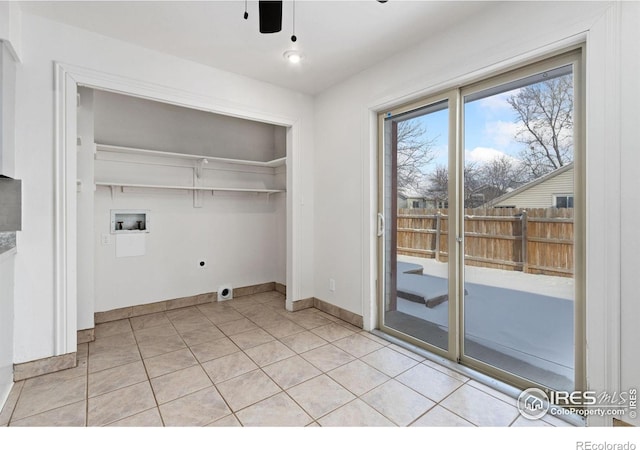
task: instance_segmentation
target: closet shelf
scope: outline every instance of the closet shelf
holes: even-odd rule
[[[231,192],[265,193],[268,194],[282,193],[287,191],[280,189],[270,189],[248,188],[235,188],[215,187],[193,186],[158,185],[140,184],[113,182],[95,182],[96,186],[119,187],[139,188],[158,189],[184,190],[193,191],[208,191]]]
[[[284,166],[286,162],[286,157],[284,157],[265,162],[261,161],[243,160],[218,157],[170,152],[142,149],[101,144],[96,143],[97,156],[100,152],[111,153],[137,155],[142,155],[175,159],[200,161],[205,160],[211,162],[215,162],[238,165],[274,168]]]

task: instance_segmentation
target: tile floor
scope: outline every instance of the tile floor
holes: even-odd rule
[[[514,400],[488,387],[318,310],[312,309],[291,313],[284,310],[284,297],[275,291],[235,299],[231,301],[185,308],[97,325],[95,342],[78,346],[78,367],[16,383],[0,416],[0,425],[19,426],[556,426],[567,424],[551,417],[532,422],[518,415]]]

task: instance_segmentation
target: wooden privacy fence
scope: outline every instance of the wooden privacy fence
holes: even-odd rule
[[[530,273],[572,277],[574,266],[574,246],[573,209],[569,208],[524,209],[510,208],[491,208],[487,209],[465,209],[464,231],[464,241],[465,263],[469,265],[519,271]],[[448,255],[448,211],[444,209],[399,209],[397,220],[397,246],[398,254],[447,261]]]

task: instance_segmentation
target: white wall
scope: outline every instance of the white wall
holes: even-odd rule
[[[14,268],[15,250],[11,250],[0,255],[0,411],[13,385],[13,331],[14,295]]]
[[[285,127],[211,113],[148,100],[101,91],[95,91],[95,138],[98,143],[140,148],[227,158],[266,161],[274,159],[276,154],[286,156]]]
[[[92,235],[91,244],[95,254],[96,268],[90,279],[97,312],[217,291],[223,283],[237,287],[286,280],[286,260],[281,258],[286,249],[286,236],[282,236],[276,224],[285,222],[284,195],[265,196],[252,193],[202,193],[202,208],[194,208],[193,193],[167,190],[127,190],[112,197],[109,188],[100,187],[96,193],[95,212],[90,213]],[[128,147],[238,159],[270,161],[278,154],[286,154],[285,127],[252,121],[96,90],[94,94],[93,112],[96,142]],[[192,184],[193,168],[100,160],[95,161],[96,181],[109,181],[188,186]],[[212,163],[205,165],[201,184],[205,186],[229,187],[286,188],[286,178],[275,174],[275,169]],[[116,257],[117,236],[110,234],[110,209],[139,209],[150,210],[150,233],[143,233],[147,252],[142,256]],[[144,162],[172,163],[170,158],[136,158]],[[79,286],[84,283],[80,273],[86,262],[79,259]],[[83,296],[78,293],[78,309],[82,307]],[[83,230],[78,228],[79,240]],[[198,264],[205,260],[204,268]]]
[[[79,261],[77,269],[77,330],[89,329],[94,327],[94,195],[94,115],[93,111],[94,107],[93,90],[85,88],[79,89],[80,101],[77,117],[77,135],[80,140],[77,150],[77,179],[81,183],[77,193],[77,261]]]
[[[313,140],[313,103],[310,97],[270,85],[165,55],[23,13],[22,18],[22,42],[23,64],[18,68],[16,95],[16,177],[23,180],[23,229],[18,238],[19,253],[16,259],[15,363],[52,356],[54,327],[54,206],[52,193],[54,188],[54,124],[53,62],[58,61],[162,86],[197,95],[210,101],[212,106],[236,111],[251,116],[267,115],[295,121],[298,130],[295,139],[295,172],[291,181],[293,188],[291,203],[297,241],[296,260],[313,261],[313,175],[312,170]],[[311,264],[299,267],[299,286],[295,295],[299,298],[312,297],[313,275]],[[298,199],[304,197],[304,206]]]
[[[317,134],[315,166],[318,175],[315,180],[315,244],[315,296],[365,317],[365,326],[375,326],[375,248],[376,182],[376,124],[374,111],[384,111],[394,105],[471,82],[508,67],[510,61],[526,61],[529,56],[542,57],[545,48],[558,49],[563,42],[577,42],[576,36],[585,35],[589,40],[587,66],[591,71],[587,76],[587,101],[590,106],[606,105],[608,109],[588,108],[587,141],[599,146],[587,146],[588,201],[586,214],[595,221],[588,223],[587,264],[588,289],[587,296],[587,379],[589,388],[613,390],[640,384],[640,371],[635,344],[640,341],[638,328],[637,275],[639,268],[636,232],[638,220],[636,207],[602,220],[595,211],[608,211],[607,204],[615,205],[621,191],[624,209],[637,203],[638,181],[638,62],[639,47],[637,2],[583,3],[505,2],[425,42],[363,72],[320,94],[316,99],[316,130],[332,130]],[[606,252],[594,251],[601,237],[593,234],[595,229],[612,231]],[[336,278],[336,293],[328,292],[328,278]],[[616,123],[620,121],[620,135],[611,136]],[[621,364],[615,354],[620,344],[621,339]],[[620,179],[620,167],[624,167],[621,187],[616,185]],[[617,151],[622,152],[621,165],[616,162]],[[616,230],[623,223],[621,240]],[[613,85],[619,82],[622,86],[619,93]],[[622,29],[616,16],[624,18]],[[622,147],[614,147],[618,140],[622,141]],[[612,368],[608,362],[622,366]],[[615,313],[617,304],[622,315]]]
[[[640,283],[638,276],[640,272],[640,239],[638,235],[638,225],[640,221],[640,177],[638,172],[640,168],[640,114],[637,107],[640,98],[640,52],[637,47],[640,40],[640,3],[636,2],[624,3],[624,9],[622,13],[621,58],[624,63],[624,70],[621,75],[621,87],[624,94],[621,98],[621,109],[622,147],[624,151],[621,158],[621,244],[621,314],[622,326],[620,331],[621,341],[621,389],[626,391],[631,388],[640,389],[640,360],[638,349],[640,338],[640,302],[638,298]],[[622,419],[640,427],[640,416],[632,420],[628,417]]]
[[[369,188],[376,184],[376,131],[371,115],[372,110],[455,86],[452,82],[472,73],[521,55],[588,29],[593,20],[603,9],[603,5],[596,3],[538,3],[507,2],[493,7],[438,36],[383,62],[320,94],[316,100],[316,130],[332,130],[317,133],[315,166],[317,174],[315,188],[315,214],[317,227],[315,235],[315,296],[368,318],[375,281],[371,267],[363,267],[363,261],[376,261],[372,239],[376,211],[375,202],[376,191]],[[329,292],[328,278],[336,278],[336,292]]]
[[[0,1],[0,41],[4,41],[8,44],[15,60],[19,60],[21,55],[21,10],[18,2],[12,1]]]
[[[13,55],[7,42],[0,41],[0,150],[0,175],[14,178],[15,172],[15,142],[14,138],[15,118],[15,87],[16,65]]]

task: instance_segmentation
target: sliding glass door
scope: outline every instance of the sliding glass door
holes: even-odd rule
[[[580,51],[576,51],[380,114],[380,257],[380,328],[384,331],[520,387],[538,386],[555,390],[572,390],[582,386],[583,286],[583,187],[581,81]]]
[[[448,245],[449,153],[450,116],[449,97],[444,96],[431,99],[406,111],[388,115],[381,123],[385,135],[384,170],[384,240],[385,268],[384,325],[402,332],[413,339],[425,342],[443,352],[447,352],[449,348],[450,311],[448,307],[449,283]],[[425,177],[432,177],[435,183],[430,195],[425,195]]]

